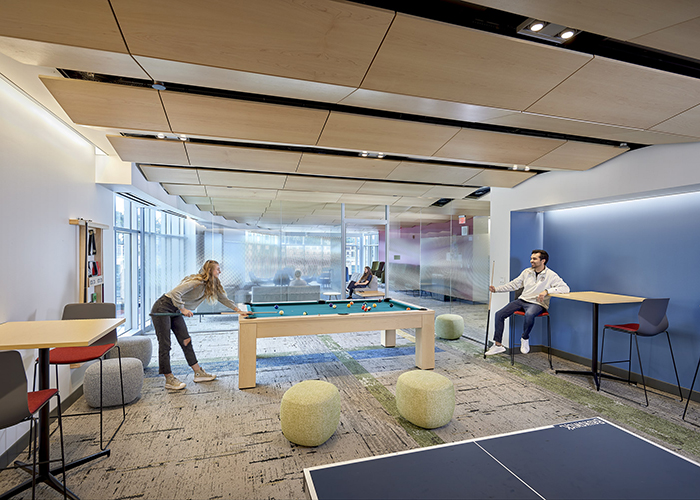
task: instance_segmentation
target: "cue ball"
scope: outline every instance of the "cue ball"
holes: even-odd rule
[[[279,312],[280,315],[283,315],[284,313],[283,309],[282,311],[281,309]]]
[[[307,315],[307,311],[306,313],[304,310],[303,315]]]

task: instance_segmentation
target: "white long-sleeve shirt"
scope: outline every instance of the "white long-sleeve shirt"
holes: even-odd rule
[[[182,282],[165,295],[169,297],[178,309],[186,308],[190,310],[195,310],[204,300],[205,284],[199,280],[189,279]],[[217,298],[220,303],[235,311],[237,310],[236,305],[227,297],[226,292],[218,293]]]
[[[524,288],[519,298],[525,301],[543,306],[548,310],[550,299],[549,294],[556,293],[569,293],[571,288],[553,271],[546,267],[538,276],[532,268],[525,269],[518,277],[506,284],[496,287],[496,292],[506,292],[513,291]],[[543,302],[538,302],[537,298],[545,289],[548,293]]]

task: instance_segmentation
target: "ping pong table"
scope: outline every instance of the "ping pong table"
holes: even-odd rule
[[[313,499],[579,499],[700,499],[700,465],[600,418],[583,420],[506,434],[304,469],[307,496]]]

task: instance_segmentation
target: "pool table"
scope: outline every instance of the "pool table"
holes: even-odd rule
[[[239,356],[239,389],[255,388],[256,382],[256,344],[258,338],[354,332],[380,330],[382,346],[393,348],[396,344],[396,328],[415,328],[415,365],[422,369],[434,369],[434,311],[426,308],[388,298],[383,300],[351,300],[265,303],[240,304],[239,307],[254,313],[246,318],[240,318],[238,350]],[[365,312],[361,309],[363,304],[368,304],[369,310]]]

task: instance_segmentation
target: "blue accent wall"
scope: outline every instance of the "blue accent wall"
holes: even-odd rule
[[[700,352],[700,193],[689,193],[539,213],[513,213],[511,235],[511,271],[514,276],[530,264],[524,258],[538,243],[532,239],[539,233],[542,238],[539,243],[550,255],[549,266],[568,283],[572,291],[597,291],[653,298],[667,297],[671,299],[667,313],[670,325],[669,330],[682,387],[689,387]],[[588,358],[591,354],[592,304],[552,298],[551,305],[553,348]],[[676,384],[665,334],[654,337],[639,339],[645,376]],[[600,324],[636,323],[639,304],[600,305]],[[629,336],[612,332],[606,336],[605,359],[622,359],[627,356]],[[536,325],[533,334],[533,344],[546,344],[544,324]],[[638,363],[634,359],[632,371],[639,373]]]

